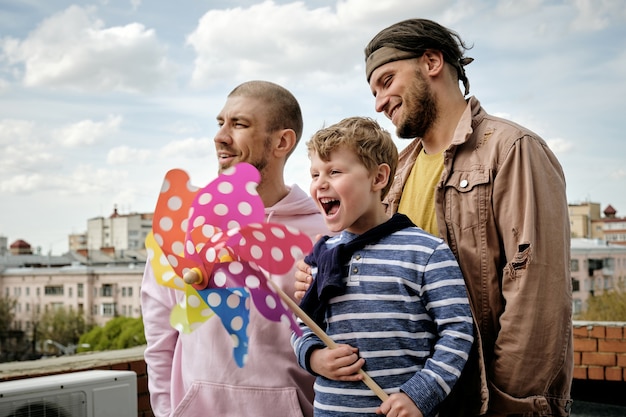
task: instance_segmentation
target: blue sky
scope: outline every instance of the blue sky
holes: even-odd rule
[[[455,30],[474,48],[466,54],[476,60],[466,68],[472,91],[488,112],[517,121],[541,135],[560,158],[567,178],[569,203],[589,201],[613,205],[621,216],[626,215],[626,142],[621,124],[626,101],[626,8],[621,0],[524,1],[364,0],[263,1],[157,0],[99,0],[76,2],[61,0],[0,0],[0,234],[11,242],[22,238],[44,253],[60,254],[67,251],[67,234],[85,232],[88,218],[110,215],[116,206],[121,213],[153,211],[163,176],[171,168],[185,168],[196,185],[205,185],[217,172],[213,139],[217,126],[215,119],[229,91],[240,82],[252,79],[274,80],[290,89],[300,101],[305,119],[304,141],[321,127],[354,115],[374,117],[393,133],[393,126],[373,109],[374,102],[364,77],[363,47],[380,29],[408,17],[431,18]],[[308,159],[301,145],[287,166],[287,180],[308,190]],[[396,140],[400,149],[409,141]]]

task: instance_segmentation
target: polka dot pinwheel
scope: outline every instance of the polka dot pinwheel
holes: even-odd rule
[[[270,320],[287,323],[296,333],[301,334],[292,312],[281,300],[281,291],[270,282],[269,274],[287,274],[296,262],[312,249],[311,240],[306,234],[281,224],[266,223],[263,204],[256,191],[260,178],[259,172],[251,164],[241,163],[223,173],[204,188],[193,187],[186,172],[176,169],[166,174],[154,214],[152,233],[146,238],[146,246],[151,254],[151,265],[159,284],[185,292],[182,301],[171,311],[170,324],[181,332],[191,332],[216,314],[233,340],[235,361],[240,367],[244,365],[247,354],[247,329],[251,302],[261,315]]]

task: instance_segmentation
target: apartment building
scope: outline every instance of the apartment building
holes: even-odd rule
[[[50,309],[66,308],[83,313],[87,321],[101,326],[115,316],[141,317],[140,292],[144,263],[130,264],[122,266],[88,266],[77,264],[59,267],[12,267],[0,271],[0,293],[18,301],[15,310],[15,329],[28,332],[44,313]]]
[[[585,311],[589,297],[601,295],[606,292],[615,291],[626,291],[626,246],[610,244],[606,241],[597,239],[573,238],[571,242],[571,273],[573,288],[573,310],[575,315]]]
[[[569,204],[569,212],[571,232],[572,238],[583,238],[604,240],[613,244],[626,245],[626,217],[617,217],[617,210],[609,204],[602,212],[599,203],[587,202],[578,204]]]

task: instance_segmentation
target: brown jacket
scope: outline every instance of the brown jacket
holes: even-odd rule
[[[570,391],[573,367],[572,326],[571,318],[570,233],[564,174],[558,161],[542,139],[520,125],[488,115],[473,96],[456,129],[451,146],[444,152],[444,171],[435,191],[435,201],[439,233],[455,253],[465,278],[478,333],[474,352],[453,392],[442,407],[441,416],[479,415],[487,411],[530,416],[568,416],[571,404]],[[386,201],[389,213],[397,210],[402,190],[422,145],[419,137],[400,153],[400,165]]]

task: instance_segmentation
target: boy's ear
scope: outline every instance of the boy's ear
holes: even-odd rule
[[[378,191],[383,189],[387,185],[389,181],[390,171],[390,167],[387,163],[379,164],[374,176],[373,177],[372,187],[373,191]]]
[[[296,143],[296,135],[293,129],[282,129],[280,133],[277,144],[274,148],[276,155],[280,157],[288,155],[291,150],[295,147]]]

